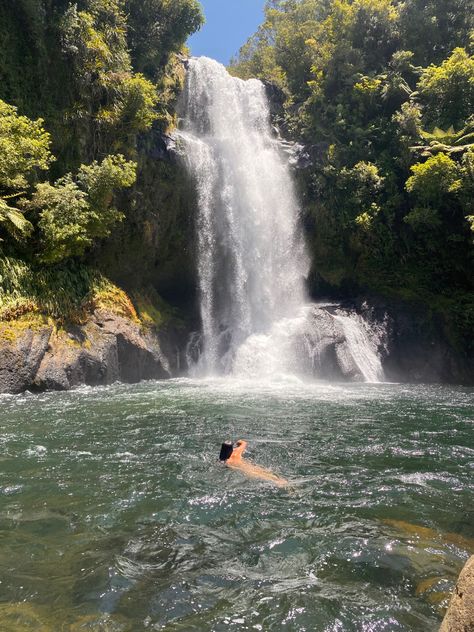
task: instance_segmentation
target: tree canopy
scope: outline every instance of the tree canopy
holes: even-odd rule
[[[156,125],[165,127],[173,121],[173,104],[183,76],[176,70],[177,58],[189,34],[200,26],[203,20],[200,4],[195,0],[38,0],[19,0],[13,4],[0,4],[0,236],[3,251],[51,264],[84,255],[97,240],[108,236],[116,224],[124,219],[125,213],[117,208],[116,195],[121,189],[132,187],[136,181],[138,137]],[[30,51],[33,57],[23,56],[25,71],[19,72],[16,63],[24,51]]]

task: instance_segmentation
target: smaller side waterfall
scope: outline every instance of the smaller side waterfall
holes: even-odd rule
[[[247,378],[273,378],[279,375],[296,375],[302,378],[311,377],[323,379],[377,382],[385,380],[380,357],[380,348],[384,345],[385,329],[380,325],[371,325],[356,312],[336,305],[306,304],[294,318],[286,318],[275,322],[268,333],[250,335],[237,351],[233,364],[232,375]]]
[[[380,341],[375,330],[369,327],[368,323],[359,315],[354,313],[350,314],[337,313],[334,317],[335,321],[341,324],[346,344],[347,351],[366,382],[378,382],[384,380],[384,374],[378,350],[378,344]]]

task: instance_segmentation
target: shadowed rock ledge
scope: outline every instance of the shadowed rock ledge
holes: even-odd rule
[[[104,309],[96,309],[85,324],[58,329],[46,321],[31,327],[18,328],[18,323],[0,322],[0,393],[18,393],[28,390],[66,390],[81,385],[106,385],[117,381],[133,383],[146,379],[163,379],[181,373],[182,351],[187,335],[172,327],[166,328],[159,332],[145,329],[131,320]]]
[[[100,386],[117,382],[134,383],[148,379],[164,379],[186,374],[187,368],[186,352],[191,330],[199,327],[195,319],[185,323],[172,318],[158,327],[145,326],[132,310],[131,316],[117,313],[108,308],[100,307],[91,312],[83,324],[61,327],[44,317],[35,316],[0,322],[0,393],[20,393],[24,391],[65,390],[82,385]],[[457,352],[443,335],[442,326],[428,327],[423,319],[410,311],[384,304],[359,304],[355,301],[335,305],[314,306],[319,317],[316,329],[320,368],[318,378],[336,381],[356,381],[361,378],[353,370],[353,365],[342,362],[339,351],[345,340],[330,318],[331,310],[342,307],[349,313],[358,313],[373,329],[382,331],[378,349],[387,380],[414,383],[453,383],[471,385],[474,380],[474,361]]]
[[[439,632],[474,632],[474,556],[471,556],[465,565],[460,574],[445,617],[441,626]]]

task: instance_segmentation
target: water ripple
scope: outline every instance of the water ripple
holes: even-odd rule
[[[0,608],[2,621],[16,621],[22,630],[102,629],[122,631],[148,629],[185,630],[304,630],[354,632],[365,630],[427,632],[436,629],[457,573],[474,548],[473,406],[472,389],[399,385],[251,384],[244,382],[173,380],[75,391],[1,398],[0,421],[0,579],[3,599]],[[290,489],[279,489],[223,468],[216,459],[221,440],[248,437],[250,458],[290,479]]]

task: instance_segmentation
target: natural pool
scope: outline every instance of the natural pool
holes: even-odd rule
[[[0,397],[0,618],[2,632],[81,630],[127,631],[154,630],[286,630],[331,632],[436,631],[447,594],[468,555],[474,552],[474,390],[465,388],[384,384],[255,383],[232,380],[173,380],[68,392]],[[292,487],[287,490],[241,476],[216,462],[221,440],[247,438],[250,443],[248,457],[292,480]]]

